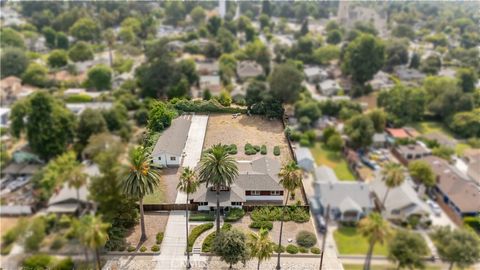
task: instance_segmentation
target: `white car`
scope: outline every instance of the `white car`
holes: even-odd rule
[[[430,207],[431,208],[433,213],[437,216],[441,216],[442,211],[438,204],[435,202],[431,200],[428,200],[427,203]]]

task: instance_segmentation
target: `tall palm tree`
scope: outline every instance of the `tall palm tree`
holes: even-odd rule
[[[88,176],[83,171],[83,167],[84,166],[80,165],[76,167],[69,173],[68,178],[68,186],[76,189],[77,200],[80,201],[79,189],[84,185],[87,183]]]
[[[238,175],[238,170],[237,163],[227,150],[227,145],[218,144],[213,146],[204,153],[200,161],[199,170],[199,179],[200,183],[205,183],[207,188],[213,186],[216,192],[216,235],[220,235],[220,204],[219,200],[220,190],[223,187],[230,187],[230,186]]]
[[[382,179],[385,183],[387,189],[382,202],[382,206],[385,207],[385,203],[388,195],[391,188],[394,188],[399,186],[403,183],[405,178],[403,169],[401,165],[397,163],[389,162],[384,167],[382,171],[383,178]]]
[[[146,149],[142,147],[137,147],[130,152],[129,159],[129,171],[124,180],[123,185],[124,192],[131,196],[139,199],[139,203],[141,219],[141,241],[145,241],[147,238],[145,231],[143,200],[144,196],[153,193],[160,183],[160,173],[157,167],[153,166],[150,155]]]
[[[81,230],[80,230],[83,235],[80,239],[84,244],[86,246],[95,251],[96,256],[97,268],[98,270],[101,269],[100,258],[100,254],[99,249],[105,245],[108,240],[108,232],[107,232],[111,225],[108,223],[104,223],[101,219],[101,217],[97,217],[92,215],[84,215],[81,220]]]
[[[371,259],[373,252],[374,247],[377,242],[381,244],[391,235],[391,230],[388,222],[382,218],[381,214],[377,212],[372,212],[366,217],[361,220],[358,225],[358,228],[361,234],[368,239],[369,243],[369,247],[367,253],[364,266],[364,270],[370,270],[370,265]]]
[[[271,240],[267,231],[269,230],[261,228],[258,234],[253,232],[248,235],[247,245],[250,250],[250,254],[258,259],[257,270],[259,270],[261,262],[270,258],[273,253],[275,244]]]
[[[112,68],[113,64],[113,59],[112,50],[116,39],[115,32],[110,28],[104,31],[103,37],[105,40],[109,49],[109,60],[110,68]]]
[[[177,186],[177,190],[186,193],[187,197],[186,202],[186,206],[185,210],[186,214],[186,228],[187,250],[187,269],[191,268],[189,253],[188,248],[188,240],[189,228],[188,223],[189,219],[188,215],[189,197],[190,194],[195,193],[198,188],[199,184],[199,183],[196,176],[194,171],[188,167],[184,168],[180,177],[180,181]]]
[[[280,250],[282,240],[283,228],[283,218],[288,202],[289,195],[294,193],[296,189],[300,187],[302,182],[302,172],[294,160],[282,166],[279,175],[280,179],[280,183],[287,192],[285,198],[285,202],[283,208],[283,213],[280,225],[280,230],[279,241],[278,245]],[[281,269],[280,264],[280,251],[277,258],[277,264],[276,269]]]

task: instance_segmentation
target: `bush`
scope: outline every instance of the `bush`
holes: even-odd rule
[[[257,153],[260,152],[261,147],[258,145],[254,145],[253,147]]]
[[[193,100],[195,101],[190,100],[182,99],[177,101],[174,105],[175,109],[185,112],[200,112],[223,113],[246,113],[246,109],[235,107],[226,107],[220,104],[217,100],[213,99],[208,100]]]
[[[52,269],[59,270],[69,270],[74,269],[74,264],[73,260],[69,257],[68,258],[61,260],[55,263]]]
[[[245,144],[244,148],[246,156],[247,155],[255,155],[257,152],[254,146],[249,143],[247,143],[248,144]]]
[[[276,244],[275,245],[274,252],[279,253],[284,253],[285,251],[285,247],[281,245],[280,246]]]
[[[48,269],[52,266],[53,262],[53,257],[45,254],[36,254],[38,255],[33,255],[27,258],[23,261],[22,265],[24,269]]]
[[[262,155],[266,155],[267,153],[267,149],[266,145],[262,145],[260,151],[260,152]]]
[[[315,234],[312,233],[308,231],[301,231],[297,234],[296,239],[296,241],[299,246],[307,248],[313,247],[316,244],[317,240]]]
[[[272,221],[279,221],[283,218],[284,221],[293,221],[299,223],[303,223],[309,221],[310,217],[308,212],[303,207],[299,207],[295,205],[287,207],[284,215],[281,207],[270,206],[260,207],[255,208],[252,212],[251,215],[252,220],[257,221],[265,221],[263,220]]]
[[[249,226],[250,228],[259,229],[263,228],[265,229],[272,230],[273,227],[273,223],[270,221],[253,221]]]
[[[206,223],[201,225],[200,225],[193,228],[189,236],[188,241],[188,251],[191,252],[192,248],[193,245],[196,239],[204,232],[214,227],[213,223]]]
[[[233,155],[237,154],[238,150],[237,151],[237,146],[234,144],[229,145],[227,146],[227,150],[229,154]]]
[[[289,244],[286,248],[286,252],[290,254],[297,254],[299,251],[298,247],[292,244]]]
[[[141,251],[142,253],[147,251],[147,248],[144,246],[143,245],[140,249],[140,253]]]
[[[303,247],[299,247],[299,252],[302,253],[307,253],[310,251],[308,249]]]
[[[320,254],[321,252],[321,250],[317,247],[312,247],[310,250],[311,253],[314,254]]]
[[[94,99],[90,96],[85,94],[73,94],[75,95],[71,95],[65,98],[65,101],[68,103],[86,103],[94,101],[92,100]]]
[[[156,244],[159,245],[162,243],[164,236],[164,232],[159,232],[158,234],[157,232],[156,239]]]
[[[301,138],[299,142],[300,146],[305,147],[311,146],[310,145],[310,141],[306,138]]]
[[[65,239],[64,238],[60,236],[56,236],[52,242],[50,246],[50,249],[53,250],[58,250],[63,247],[64,243],[65,243]]]
[[[160,251],[160,247],[158,245],[154,245],[151,247],[151,251],[154,252],[159,252]]]
[[[128,246],[127,251],[129,252],[133,252],[137,249],[136,248],[132,246]]]
[[[274,146],[274,148],[273,152],[275,156],[279,156],[280,154],[280,147],[278,146]]]
[[[200,212],[192,214],[189,217],[189,221],[213,221],[215,220],[215,216],[213,212]]]
[[[239,208],[232,208],[227,214],[225,218],[224,219],[225,222],[231,222],[236,221],[240,219],[245,215],[245,211],[243,209]]]
[[[0,254],[3,255],[8,255],[10,252],[13,246],[13,244],[5,245],[7,244],[2,244],[2,246],[0,248]]]
[[[216,234],[216,232],[214,232],[210,234],[205,238],[203,243],[202,244],[202,252],[206,252],[207,253],[212,251],[213,246]],[[224,231],[229,231],[232,227],[232,225],[228,223],[226,223],[221,227],[221,231],[226,232]]]

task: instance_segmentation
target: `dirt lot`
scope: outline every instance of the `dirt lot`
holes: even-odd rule
[[[137,224],[131,231],[127,237],[126,240],[129,245],[139,248],[144,245],[149,251],[152,246],[156,244],[156,234],[159,232],[164,232],[168,219],[169,212],[145,212],[145,224],[147,239],[144,243],[140,243],[141,232],[140,223]]]
[[[150,204],[171,203],[175,203],[177,192],[176,188],[178,184],[180,171],[179,168],[166,168],[161,170],[162,179],[159,188],[152,194],[145,196],[144,200],[144,204]]]
[[[267,147],[267,156],[273,158],[277,159],[283,162],[290,160],[291,158],[284,132],[283,126],[281,122],[277,120],[268,120],[259,116],[252,116],[242,115],[234,119],[231,114],[221,114],[217,115],[210,115],[208,123],[206,135],[204,143],[204,150],[215,144],[221,143],[224,144],[236,144],[238,151],[236,158],[240,160],[252,160],[261,157],[259,153],[249,156],[244,153],[244,147],[246,143],[262,146],[264,143]],[[280,146],[281,155],[276,157],[273,153],[273,149],[276,145]]]
[[[8,230],[16,225],[19,218],[17,217],[0,217],[0,235],[4,235]]]

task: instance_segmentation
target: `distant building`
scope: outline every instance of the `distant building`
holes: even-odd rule
[[[86,103],[68,103],[67,102],[66,107],[76,115],[80,115],[83,111],[87,109],[100,110],[107,110],[112,108],[113,104],[110,102],[88,102]]]
[[[326,69],[316,66],[312,66],[304,68],[304,73],[306,80],[310,83],[315,84],[327,79],[328,77],[328,73]]]
[[[314,177],[316,182],[328,182],[330,183],[339,182],[339,181],[334,171],[330,167],[323,165],[319,166],[317,166],[314,170]]]
[[[432,154],[431,150],[424,146],[419,143],[415,143],[417,144],[400,145],[392,149],[392,153],[396,156],[397,159],[405,165],[409,163],[411,161],[420,159],[428,156]]]
[[[296,147],[295,150],[295,154],[299,167],[308,172],[312,172],[314,170],[315,166],[315,161],[311,153],[309,148],[303,147]]]
[[[62,188],[54,194],[52,196],[49,200],[48,203],[47,213],[54,213],[59,215],[64,214],[77,215],[75,216],[81,215],[91,208],[92,204],[87,200],[88,194],[88,188],[84,185],[78,190],[74,188],[69,186],[68,184],[64,184]]]
[[[415,69],[411,69],[405,66],[398,66],[394,68],[394,74],[402,81],[422,81],[426,76],[425,74]]]
[[[353,6],[350,5],[349,1],[340,1],[337,16],[339,23],[343,26],[349,29],[353,28],[357,22],[371,22],[375,28],[379,33],[382,36],[386,35],[387,31],[387,17],[386,10],[383,9],[379,12],[374,9],[369,7]]]
[[[184,148],[187,140],[191,122],[190,116],[180,116],[172,121],[171,126],[166,129],[161,135],[156,143],[154,148],[151,154],[153,164],[157,165],[161,167],[176,167],[180,166],[183,158]]]
[[[262,66],[257,63],[253,61],[242,61],[237,64],[236,72],[237,72],[238,77],[242,80],[248,79],[249,78],[253,78],[264,74],[264,72]]]
[[[341,88],[339,84],[334,80],[326,80],[317,85],[319,86],[319,90],[323,95],[328,96],[333,96],[337,95]]]
[[[217,95],[221,92],[222,86],[220,76],[216,75],[204,75],[199,77],[199,83],[200,89],[202,92],[208,89],[213,95]]]
[[[378,71],[374,76],[373,79],[367,82],[369,84],[372,86],[373,90],[377,90],[390,89],[394,87],[395,86],[394,82],[390,79],[390,75],[382,71]]]
[[[8,108],[0,107],[0,127],[3,128],[7,128],[9,126],[10,108]]]

